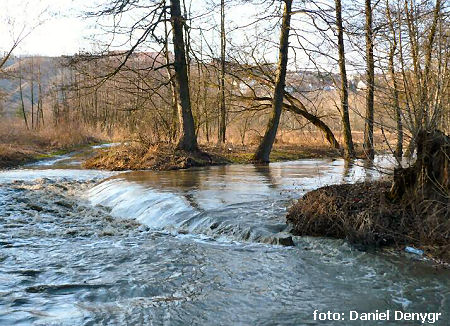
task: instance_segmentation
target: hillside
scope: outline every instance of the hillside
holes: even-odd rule
[[[52,57],[34,56],[32,57],[14,57],[10,58],[4,68],[0,73],[0,114],[4,116],[12,116],[16,115],[21,105],[20,92],[20,82],[22,82],[22,87],[24,103],[27,112],[31,104],[31,97],[32,99],[31,85],[33,85],[33,91],[34,103],[37,103],[39,96],[39,82],[41,85],[41,92],[43,97],[47,96],[50,92],[51,86],[57,79],[60,74],[61,66],[59,57]]]

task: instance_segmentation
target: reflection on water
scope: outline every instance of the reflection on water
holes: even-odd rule
[[[0,172],[0,325],[323,325],[313,319],[313,310],[347,313],[351,310],[366,312],[389,309],[416,312],[449,312],[450,275],[448,271],[435,269],[427,262],[416,261],[399,254],[359,252],[340,240],[300,237],[294,238],[296,246],[290,247],[268,245],[274,238],[285,236],[285,210],[301,193],[326,184],[378,178],[381,174],[375,169],[369,171],[358,161],[347,168],[341,160],[303,160],[296,162],[277,163],[264,166],[236,165],[163,172],[135,172],[116,174],[82,170],[24,170]],[[389,321],[353,321],[350,325],[416,325],[410,322]],[[89,180],[110,177],[98,184]],[[347,325],[342,322],[327,322],[327,325]],[[446,325],[447,319],[434,325]]]

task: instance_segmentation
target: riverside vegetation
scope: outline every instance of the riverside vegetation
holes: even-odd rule
[[[24,128],[23,125],[16,120],[11,119],[8,123],[0,123],[0,168],[14,168],[21,165],[56,155],[60,155],[77,149],[78,148],[108,140],[108,138],[98,132],[93,132],[81,127],[72,126],[61,126],[57,128],[49,128],[37,131],[31,131]]]
[[[438,131],[429,133],[422,131],[418,138],[417,159],[411,167],[396,169],[392,182],[380,181],[368,183],[346,184],[323,187],[308,193],[293,206],[291,207],[287,217],[288,221],[293,224],[295,233],[301,235],[327,236],[347,239],[354,244],[366,246],[377,246],[389,245],[402,246],[409,244],[423,248],[431,256],[450,263],[450,205],[449,196],[450,184],[449,175],[450,137]]]

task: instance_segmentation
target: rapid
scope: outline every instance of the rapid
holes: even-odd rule
[[[233,165],[160,172],[150,171],[112,172],[81,169],[82,152],[56,157],[16,169],[0,171],[0,325],[325,325],[347,325],[346,321],[314,321],[314,311],[348,314],[352,311],[363,313],[387,310],[420,313],[443,313],[443,318],[434,325],[447,325],[450,311],[450,271],[436,267],[430,262],[408,254],[388,250],[375,252],[357,250],[342,240],[292,236],[285,220],[286,210],[301,194],[324,185],[373,179],[382,176],[378,170],[357,165],[347,166],[342,160],[314,159],[275,163],[265,166]],[[349,325],[417,325],[411,321],[368,321],[354,320]]]

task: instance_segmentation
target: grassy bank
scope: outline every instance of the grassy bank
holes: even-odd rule
[[[31,131],[24,128],[22,124],[18,122],[11,121],[7,123],[0,124],[0,167],[1,169],[14,167],[37,160],[59,154],[93,143],[101,141],[104,138],[98,134],[83,128],[77,128],[73,126],[61,126],[58,128],[48,128],[41,130],[35,130]]]
[[[311,146],[304,144],[299,145],[283,144],[276,144],[271,152],[270,157],[270,162],[286,161],[303,159],[318,158],[338,158],[340,153],[326,144]],[[214,147],[206,147],[205,150],[227,158],[231,163],[251,163],[252,159],[257,147],[255,144],[250,146],[236,146]]]
[[[297,235],[321,236],[346,239],[351,243],[364,247],[396,246],[401,248],[407,245],[423,249],[426,254],[446,262],[450,262],[450,236],[449,207],[448,203],[432,203],[425,201],[420,203],[392,202],[385,196],[390,187],[390,182],[379,182],[336,185],[323,187],[308,193],[289,209],[287,221],[293,225],[294,231]],[[432,211],[429,206],[433,205]]]
[[[221,147],[219,146],[201,146],[199,153],[189,153],[173,149],[172,147],[163,144],[150,146],[144,146],[138,142],[100,150],[97,155],[87,160],[84,165],[87,168],[96,169],[119,170],[168,170],[183,169],[198,166],[206,166],[213,165],[251,163],[253,154],[257,146],[236,146],[230,145]],[[289,145],[277,145],[271,153],[271,162],[314,158],[338,157],[339,153],[335,150],[326,146],[318,147],[297,146]]]
[[[148,147],[138,143],[131,143],[105,149],[101,149],[94,157],[88,159],[84,164],[84,168],[95,169],[103,169],[115,171],[132,170],[169,170],[184,169],[197,166],[204,166],[225,164],[230,163],[226,158],[213,153],[209,154],[202,151],[195,153],[190,153],[178,150],[175,150],[171,147],[166,145],[156,145]]]

